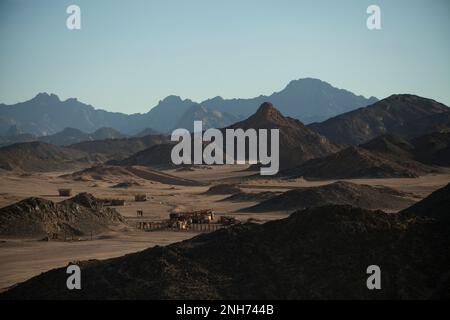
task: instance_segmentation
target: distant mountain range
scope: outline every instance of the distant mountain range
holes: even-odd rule
[[[92,134],[88,134],[78,129],[71,128],[67,128],[62,131],[58,133],[48,136],[41,137],[37,140],[52,144],[64,146],[82,142],[85,141],[105,140],[112,139],[119,139],[127,137],[113,128],[101,128],[97,130]]]
[[[210,128],[223,128],[227,126],[240,120],[240,118],[229,113],[223,112],[205,107],[204,106],[197,104],[190,107],[184,114],[178,123],[174,128],[182,128],[187,129],[191,132],[194,132],[193,127],[194,121],[202,121],[203,130],[206,130]]]
[[[436,166],[450,167],[450,125],[447,107],[432,100],[408,95],[397,95],[386,99],[366,108],[360,109],[325,122],[330,124],[330,128],[322,127],[317,131],[325,133],[329,138],[313,130],[323,124],[305,125],[298,120],[285,116],[269,102],[263,103],[256,113],[244,120],[221,129],[280,129],[280,175],[290,177],[302,177],[310,179],[325,179],[407,177],[414,177],[442,170]],[[154,135],[151,129],[144,130],[138,135],[150,133],[150,135],[123,138],[122,134],[113,129],[103,128],[91,134],[86,134],[76,129],[66,129],[57,134],[41,138],[39,143],[25,143],[0,149],[0,168],[11,170],[16,168],[27,171],[34,171],[33,161],[38,172],[47,170],[46,159],[60,159],[63,164],[86,162],[106,162],[111,165],[137,165],[165,167],[172,165],[170,154],[174,145],[166,134]],[[197,114],[201,115],[210,112],[198,104],[187,111],[195,119]],[[358,146],[346,147],[331,141],[364,142]],[[24,135],[16,128],[10,128],[10,134]],[[346,141],[352,131],[358,139]],[[214,116],[219,122],[221,113],[215,112]],[[51,147],[57,145],[69,147],[57,149]],[[221,122],[209,123],[209,125],[220,126]],[[343,123],[341,129],[333,122]],[[413,119],[427,119],[419,122]],[[389,132],[386,134],[376,135],[381,132]],[[375,134],[375,138],[365,141]],[[364,124],[367,130],[361,130]],[[84,141],[76,143],[79,138]]]
[[[307,78],[293,81],[284,89],[269,96],[261,96],[250,99],[225,99],[218,97],[198,103],[188,99],[184,100],[176,96],[169,96],[161,101],[147,113],[129,115],[96,109],[75,99],[70,99],[62,101],[54,94],[41,93],[32,99],[28,101],[11,105],[0,104],[0,135],[6,135],[12,126],[25,133],[41,136],[51,135],[70,127],[86,132],[93,132],[103,127],[113,128],[128,135],[134,135],[147,128],[166,133],[171,131],[179,125],[186,126],[192,119],[201,120],[212,125],[228,126],[253,114],[259,105],[266,101],[270,101],[276,105],[282,113],[307,123],[324,120],[333,116],[375,103],[377,99],[373,97],[369,98],[358,96],[348,91],[336,88],[327,83],[320,80]]]
[[[0,136],[0,147],[11,145],[17,143],[21,143],[39,141],[61,146],[66,146],[86,141],[91,141],[126,138],[125,135],[112,128],[101,128],[92,133],[86,133],[78,129],[72,128],[65,128],[60,132],[50,135],[38,137],[32,134],[24,133],[18,129],[16,125],[13,125],[4,136]]]

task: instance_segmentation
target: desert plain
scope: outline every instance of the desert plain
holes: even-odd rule
[[[67,199],[58,195],[58,188],[71,188],[74,195],[85,191],[99,198],[114,198],[126,200],[125,206],[114,207],[126,220],[127,226],[118,228],[90,237],[70,238],[65,241],[46,241],[34,238],[0,238],[0,291],[4,291],[39,274],[55,268],[63,267],[72,262],[95,259],[102,260],[140,251],[155,246],[163,246],[188,239],[198,235],[196,231],[157,231],[147,232],[136,229],[137,211],[142,210],[144,219],[158,221],[168,218],[170,212],[211,209],[218,215],[232,216],[244,222],[250,219],[257,223],[286,218],[291,211],[251,212],[241,212],[240,210],[257,204],[257,201],[239,201],[225,200],[231,195],[223,194],[211,195],[206,192],[211,186],[225,184],[234,184],[246,193],[257,194],[267,191],[280,193],[299,188],[317,187],[334,183],[337,180],[326,180],[308,181],[302,178],[297,179],[265,178],[257,177],[243,165],[227,165],[223,166],[207,166],[191,168],[187,170],[173,169],[160,171],[177,177],[196,181],[203,185],[195,186],[172,185],[153,179],[131,179],[137,185],[126,188],[113,188],[116,184],[124,182],[123,178],[112,175],[102,175],[80,179],[67,178],[73,171],[20,174],[16,172],[0,171],[0,207],[4,207],[30,197],[37,197],[59,202]],[[450,180],[450,171],[445,173],[424,175],[417,178],[350,179],[344,180],[355,184],[389,187],[409,195],[408,199],[411,203],[419,201],[438,189],[447,185]],[[134,202],[135,194],[145,194],[149,197],[147,202]],[[405,209],[408,205],[396,208],[377,208],[387,212]]]

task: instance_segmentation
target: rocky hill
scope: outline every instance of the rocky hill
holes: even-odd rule
[[[247,119],[228,127],[234,129],[241,129],[245,130],[252,129],[280,129],[280,135],[279,147],[280,155],[280,168],[289,168],[300,164],[310,159],[326,156],[338,151],[339,147],[329,142],[329,140],[307,128],[304,124],[297,120],[283,116],[270,102],[265,102],[260,107],[256,113]]]
[[[156,170],[147,167],[131,166],[107,166],[102,165],[89,168],[62,176],[63,178],[78,181],[94,181],[117,182],[117,183],[124,182],[134,182],[137,180],[146,180],[158,183],[171,185],[192,186],[200,186],[204,184],[193,180],[178,177]]]
[[[426,166],[406,161],[399,161],[370,151],[359,147],[350,147],[339,152],[323,158],[313,159],[294,168],[282,171],[279,175],[292,178],[303,177],[307,179],[340,179],[363,178],[414,178],[427,173],[437,172],[437,168],[430,168]]]
[[[340,181],[332,184],[316,187],[300,188],[289,191],[264,201],[256,205],[243,210],[249,212],[289,211],[299,210],[326,205],[349,205],[366,209],[400,210],[413,204],[415,200],[411,194],[407,194],[387,187],[375,187],[366,185],[362,185]]]
[[[252,129],[280,129],[280,135],[279,148],[280,152],[280,168],[288,168],[300,164],[310,159],[325,156],[338,151],[339,147],[331,143],[325,138],[309,129],[299,121],[291,118],[285,117],[270,103],[267,102],[262,104],[256,113],[247,119],[222,129],[225,138],[225,130],[230,129],[241,129],[245,130]],[[171,143],[154,146],[140,152],[124,160],[110,163],[116,165],[141,165],[164,166],[172,166],[171,153],[174,143]]]
[[[138,152],[122,160],[112,160],[106,163],[109,165],[128,166],[151,166],[163,168],[169,168],[174,167],[171,159],[171,155],[172,149],[175,145],[174,143],[164,143],[162,144],[158,144]]]
[[[105,160],[101,157],[97,156],[93,156],[87,153],[81,151],[40,142],[31,142],[27,143],[16,144],[0,148],[0,168],[6,170],[17,170],[33,172],[42,172],[64,170],[85,167]]]
[[[347,145],[358,145],[369,141],[381,135],[392,134],[403,136],[418,136],[433,132],[439,129],[450,128],[450,109],[446,106],[433,100],[411,95],[393,95],[370,106],[339,115],[324,122],[311,124],[309,128],[323,135],[335,143]]]
[[[149,135],[141,137],[126,138],[120,139],[113,139],[90,141],[86,141],[68,146],[72,149],[78,150],[92,154],[97,154],[109,160],[121,160],[129,157],[139,152],[156,145],[161,144],[166,144],[170,139],[164,135]]]
[[[450,131],[448,132],[436,132],[413,138],[407,139],[392,135],[386,135],[378,137],[360,146],[362,148],[400,162],[411,167],[422,167],[422,170],[427,165],[450,166]]]
[[[124,226],[125,219],[114,209],[104,206],[103,200],[97,199],[91,195],[86,193],[82,193],[72,198],[59,203],[55,203],[51,201],[39,198],[29,198],[4,208],[0,209],[0,235],[6,237],[28,237],[32,238],[48,236],[55,237],[55,235],[60,239],[65,236],[79,236],[95,234],[108,230],[113,227]]]
[[[408,216],[418,216],[431,218],[436,219],[440,221],[445,221],[450,222],[450,184],[445,187],[438,190],[425,199],[417,203],[411,207],[401,212]]]

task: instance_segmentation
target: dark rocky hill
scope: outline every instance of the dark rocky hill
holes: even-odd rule
[[[303,177],[307,179],[340,179],[363,178],[414,178],[421,175],[437,171],[439,169],[431,168],[420,164],[408,162],[408,160],[402,161],[381,155],[359,147],[350,147],[341,151],[326,157],[311,160],[294,168],[282,171],[279,175],[294,178]]]
[[[362,185],[340,181],[332,184],[316,187],[300,188],[289,191],[264,201],[256,205],[242,211],[255,212],[284,211],[291,211],[327,205],[350,205],[366,209],[400,210],[411,205],[415,202],[413,195],[404,193],[387,187],[375,187],[366,185]]]
[[[16,144],[0,148],[0,168],[6,170],[17,170],[33,172],[44,172],[71,169],[85,167],[104,160],[101,156],[93,156],[87,153],[81,151],[40,142],[31,142],[27,143]]]
[[[113,139],[90,141],[86,141],[70,145],[69,148],[93,154],[98,154],[109,160],[121,160],[129,157],[139,152],[156,145],[167,143],[170,139],[164,135],[148,135],[141,137],[126,138],[120,139]]]
[[[304,124],[297,120],[283,116],[270,102],[265,102],[260,107],[256,113],[247,119],[228,127],[234,129],[241,129],[245,130],[252,129],[280,129],[279,143],[280,161],[280,168],[289,168],[300,164],[308,160],[321,157],[326,156],[338,151],[339,147],[329,142],[328,139],[307,128]]]
[[[441,221],[445,221],[450,222],[450,184],[445,187],[436,191],[429,196],[425,199],[417,203],[411,207],[401,212],[408,216],[419,216],[432,218]]]
[[[51,201],[39,198],[29,198],[4,208],[0,209],[0,235],[7,237],[28,237],[32,238],[57,235],[60,239],[65,236],[80,236],[94,234],[108,230],[112,227],[117,226],[125,226],[125,219],[114,209],[104,206],[104,201],[96,198],[91,195],[86,193],[82,193],[72,198],[59,203],[55,203]]]
[[[392,134],[403,136],[418,136],[432,132],[438,129],[450,128],[450,109],[446,106],[433,100],[411,95],[393,95],[370,106],[339,115],[324,122],[311,124],[309,128],[323,135],[335,143],[347,145],[358,145],[369,141],[381,135]]]

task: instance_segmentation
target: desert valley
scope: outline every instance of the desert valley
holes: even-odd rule
[[[183,124],[198,119],[220,128],[280,129],[280,172],[274,177],[259,176],[259,169],[249,165],[173,165],[169,155],[174,145],[167,132],[140,127],[134,135],[119,133],[118,129],[104,128],[95,134],[83,134],[80,129],[68,128],[58,133],[37,137],[37,131],[46,131],[38,121],[12,119],[12,109],[26,106],[1,106],[2,123],[12,124],[2,137],[4,146],[0,148],[0,299],[56,298],[83,299],[121,298],[130,299],[299,299],[348,298],[365,299],[392,298],[397,299],[448,298],[450,285],[450,108],[435,101],[411,95],[395,95],[334,116],[327,120],[306,125],[297,119],[286,116],[269,102],[264,102],[249,116],[229,116],[226,123],[219,122],[223,117],[205,107],[194,115],[188,107]],[[65,267],[72,262],[80,265],[83,272],[83,290],[73,293],[65,288]],[[366,267],[375,264],[383,269],[383,291],[373,292],[365,289]],[[57,102],[53,96],[39,95],[41,109]],[[17,132],[29,125],[34,129],[33,133]]]

